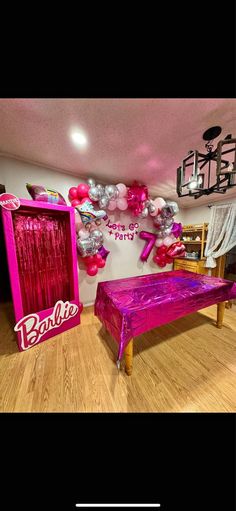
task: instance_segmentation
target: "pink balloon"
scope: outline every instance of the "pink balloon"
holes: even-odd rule
[[[170,236],[166,236],[163,241],[163,244],[168,247],[172,245],[175,241],[175,237],[173,236],[174,237]]]
[[[112,211],[116,209],[117,205],[117,204],[116,200],[110,200],[108,207],[109,210]]]
[[[123,211],[127,209],[128,208],[128,204],[126,199],[124,198],[119,198],[117,201],[117,205],[118,209]]]
[[[166,203],[164,199],[160,197],[157,198],[153,201],[155,206],[156,206],[156,208],[161,210],[165,205]]]
[[[156,243],[155,241],[155,246],[159,248],[163,243],[163,239],[161,238],[157,238]]]
[[[143,261],[147,261],[149,255],[155,243],[156,237],[157,236],[153,233],[145,231],[141,231],[139,234],[139,237],[144,240],[147,241],[142,252],[140,256],[140,259]]]
[[[91,199],[87,196],[85,197],[81,200],[80,204],[82,204],[87,201],[91,203],[92,203]]]
[[[76,199],[78,198],[77,189],[76,187],[71,187],[69,190],[69,199],[71,200]]]
[[[85,183],[82,183],[77,186],[77,194],[79,198],[86,198],[84,197],[88,196],[89,189],[90,189],[89,185]]]
[[[106,262],[104,259],[102,259],[98,261],[97,264],[98,268],[103,268],[105,266]]]
[[[98,271],[98,267],[97,264],[92,264],[88,266],[87,269],[87,274],[90,276],[94,276],[96,275]]]
[[[119,198],[123,198],[125,197],[127,193],[127,189],[126,185],[125,185],[121,183],[120,183],[116,185],[118,189],[119,193]]]
[[[153,260],[158,266],[162,268],[166,266],[167,260],[166,262],[166,258],[162,258],[157,255],[155,256],[154,256]]]
[[[76,199],[74,199],[73,201],[72,199],[71,206],[74,207],[75,207],[81,204],[80,200]]]

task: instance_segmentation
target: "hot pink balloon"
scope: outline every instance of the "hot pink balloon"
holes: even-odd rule
[[[87,269],[87,274],[90,276],[94,276],[96,275],[98,271],[98,267],[97,264],[92,264],[88,266]]]
[[[80,202],[80,204],[82,204],[87,201],[91,203],[92,203],[91,199],[87,196],[83,198]]]
[[[84,183],[80,183],[77,187],[77,194],[79,198],[84,198],[88,196],[88,193],[90,188],[88,184]]]
[[[156,208],[160,210],[164,207],[166,203],[164,199],[160,197],[157,198],[153,201],[155,206],[156,206]]]
[[[143,261],[147,261],[149,255],[155,243],[156,239],[156,235],[153,233],[145,231],[141,231],[139,234],[139,237],[147,242],[140,256],[140,259]]]
[[[119,198],[117,201],[117,205],[118,209],[123,211],[127,209],[128,208],[128,204],[126,199],[124,198]]]
[[[103,268],[105,266],[106,262],[104,259],[101,259],[101,260],[97,262],[97,264],[98,268]]]
[[[77,188],[75,187],[71,187],[69,190],[69,198],[70,200],[77,199],[78,199]]]
[[[158,256],[157,253],[153,258],[153,260],[158,266],[162,268],[166,266],[167,262],[165,257]]]
[[[72,199],[71,206],[74,207],[75,207],[81,204],[80,200],[76,199],[74,199],[73,201]]]
[[[103,260],[102,256],[98,253],[96,253],[93,257],[93,262],[96,264],[102,260]]]
[[[116,209],[117,208],[117,204],[116,200],[110,200],[108,207],[108,210],[112,211]]]
[[[119,193],[119,198],[123,198],[125,197],[127,193],[127,189],[126,185],[125,185],[121,183],[120,183],[116,185],[118,189]]]

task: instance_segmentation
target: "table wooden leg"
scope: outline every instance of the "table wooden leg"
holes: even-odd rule
[[[225,307],[225,302],[221,302],[217,304],[217,326],[218,328],[222,328],[224,315]]]
[[[125,356],[125,368],[126,372],[129,376],[132,374],[133,360],[133,339],[131,339],[129,343],[126,347],[124,352]]]

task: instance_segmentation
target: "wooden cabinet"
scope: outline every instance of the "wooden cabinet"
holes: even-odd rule
[[[197,253],[197,258],[192,258],[191,255],[184,258],[178,258],[174,259],[174,263],[173,268],[175,270],[182,269],[193,272],[201,274],[208,274],[209,269],[205,267],[206,257],[205,259],[204,254],[207,238],[208,226],[207,222],[202,224],[198,224],[184,225],[181,240],[184,244],[186,248],[187,253],[192,254],[193,252]],[[224,278],[225,256],[223,256],[217,259],[217,267],[211,270],[211,275]]]

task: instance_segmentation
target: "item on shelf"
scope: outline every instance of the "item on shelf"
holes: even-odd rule
[[[58,192],[54,190],[47,188],[42,185],[33,185],[28,183],[27,182],[26,187],[33,200],[46,202],[57,205],[66,205],[66,202],[62,195]]]

